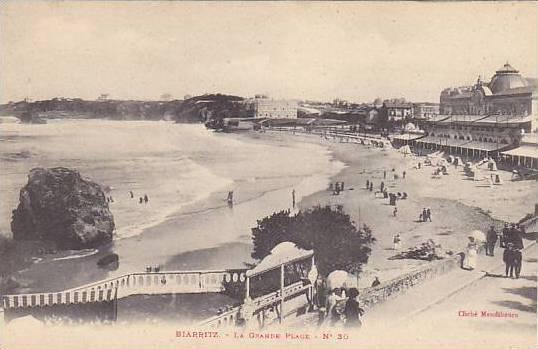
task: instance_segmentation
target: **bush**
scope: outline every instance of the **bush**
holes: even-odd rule
[[[370,246],[375,240],[370,229],[366,226],[358,230],[351,218],[340,209],[333,210],[330,206],[322,207],[318,206],[309,210],[300,212],[291,217],[289,211],[281,211],[259,220],[257,226],[251,230],[254,247],[252,257],[256,259],[261,260],[270,253],[271,249],[280,243],[286,241],[294,242],[298,247],[314,251],[318,271],[325,276],[335,270],[344,270],[356,274],[360,273],[362,265],[367,263],[371,250]]]

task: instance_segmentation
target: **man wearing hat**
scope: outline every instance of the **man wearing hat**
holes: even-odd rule
[[[508,223],[505,223],[504,226],[503,230],[502,228],[502,233],[500,241],[500,246],[501,248],[505,248],[506,246],[506,244],[509,240],[510,231]]]
[[[514,269],[515,265],[515,257],[514,244],[511,242],[507,242],[505,250],[503,254],[503,260],[505,264],[506,268],[505,269],[505,275],[506,277],[510,276],[511,279],[513,276]]]
[[[494,225],[491,225],[490,228],[487,233],[486,238],[486,255],[490,256],[494,256],[494,250],[497,239],[497,233]]]

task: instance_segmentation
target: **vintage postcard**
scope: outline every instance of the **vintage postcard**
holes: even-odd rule
[[[538,204],[538,2],[486,2],[156,1],[4,1],[0,3],[0,348],[416,348],[529,349],[537,346]]]

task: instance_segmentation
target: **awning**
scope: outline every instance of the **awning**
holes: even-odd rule
[[[435,144],[443,146],[451,146],[458,147],[470,141],[466,140],[452,139],[453,138],[441,137],[428,136],[417,140],[417,142],[421,142],[431,144]]]
[[[415,140],[424,137],[424,135],[422,134],[401,134],[392,136],[393,141],[394,140],[407,141]]]
[[[534,158],[538,159],[538,144],[534,145],[530,145],[524,144],[517,148],[503,152],[500,154],[514,156],[527,157]]]
[[[280,265],[307,258],[313,255],[313,250],[305,250],[298,247],[292,242],[282,242],[276,246],[272,249],[270,254],[263,259],[252,269],[246,272],[247,276],[250,277],[263,272],[274,269],[280,266]]]
[[[505,144],[491,143],[487,142],[471,141],[467,143],[462,145],[461,147],[470,149],[474,149],[482,151],[496,151],[500,149],[505,148],[510,145]]]

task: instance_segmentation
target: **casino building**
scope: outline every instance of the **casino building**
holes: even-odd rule
[[[412,144],[419,148],[445,151],[449,154],[460,155],[471,158],[481,158],[489,156],[499,160],[509,161],[515,165],[538,169],[538,145],[526,140],[535,138],[529,136],[538,132],[538,79],[525,78],[514,68],[508,63],[497,70],[489,82],[484,81],[479,77],[474,85],[454,88],[448,88],[442,91],[440,97],[440,114],[432,117],[422,123],[428,136],[412,140]],[[525,150],[515,151],[524,145]]]

